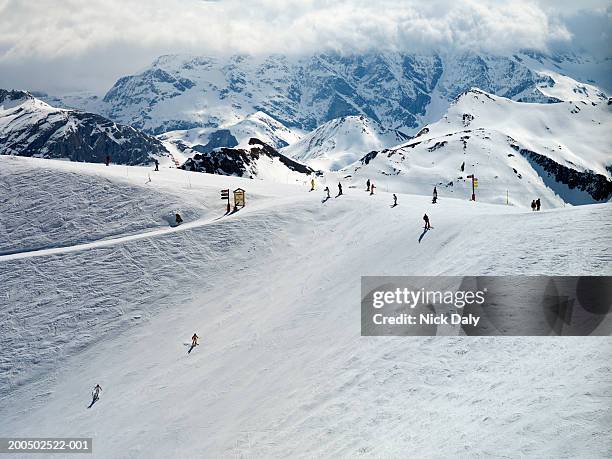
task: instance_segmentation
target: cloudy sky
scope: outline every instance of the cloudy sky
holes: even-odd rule
[[[36,1],[0,0],[0,88],[15,88],[46,91],[53,94],[82,90],[104,93],[118,77],[140,71],[161,53],[184,53],[218,55],[237,52],[256,53],[279,52],[297,54],[329,49],[345,52],[394,49],[413,51],[455,48],[501,53],[527,47],[545,51],[559,49],[583,49],[600,57],[611,55],[612,0],[513,0],[434,0],[429,2],[405,0],[217,0],[40,0]]]

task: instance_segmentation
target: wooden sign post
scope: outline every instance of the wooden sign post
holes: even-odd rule
[[[243,207],[245,206],[245,190],[240,188],[237,189],[233,191],[234,197],[234,211],[238,211],[238,206]]]
[[[221,191],[221,199],[223,200],[227,200],[227,213],[229,213],[231,209],[230,202],[230,190],[228,189],[224,189],[222,190]]]

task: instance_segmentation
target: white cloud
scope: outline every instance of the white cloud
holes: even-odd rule
[[[347,52],[371,49],[391,49],[416,50],[453,47],[492,52],[503,52],[525,47],[547,50],[552,44],[570,42],[572,35],[546,2],[523,1],[436,0],[428,2],[417,1],[365,0],[342,1],[320,0],[228,0],[215,2],[198,0],[87,0],[42,0],[35,2],[16,0],[0,0],[0,72],[4,68],[16,72],[26,64],[33,63],[39,68],[60,63],[77,68],[80,61],[89,62],[105,74],[128,64],[121,55],[140,56],[131,60],[132,64],[144,65],[143,59],[170,52],[184,52],[200,54],[251,53],[305,53],[329,48]],[[102,62],[92,57],[100,55],[109,60],[102,69]]]

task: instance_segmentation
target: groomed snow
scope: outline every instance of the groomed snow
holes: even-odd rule
[[[76,208],[74,220],[89,217],[105,240],[99,243],[92,237],[81,247],[0,256],[0,436],[93,436],[93,457],[358,457],[490,457],[494,456],[575,457],[605,457],[612,448],[609,397],[612,375],[611,338],[364,338],[360,336],[360,275],[514,274],[612,275],[612,207],[608,204],[535,212],[513,207],[446,199],[432,207],[429,197],[399,194],[399,206],[392,209],[390,193],[368,194],[345,186],[345,196],[322,203],[322,182],[310,194],[306,185],[285,185],[162,168],[148,185],[143,184],[151,169],[0,157],[0,168],[27,180],[33,197],[57,175],[69,182],[76,202],[84,202],[88,187],[114,183],[105,194],[91,194],[89,205]],[[118,199],[128,186],[136,203],[168,194],[167,207],[179,196],[194,216],[173,230],[156,217],[154,201],[142,208],[152,216],[145,220],[138,209],[125,213],[126,238],[118,234],[106,211],[94,210]],[[219,189],[239,187],[247,189],[247,208],[225,217]],[[44,228],[55,213],[31,212],[33,228]],[[47,247],[86,239],[55,233],[46,242]],[[101,400],[88,410],[90,389],[98,382],[103,388]],[[434,228],[420,240],[423,212],[429,213]],[[0,231],[6,231],[7,201],[0,201]],[[188,356],[186,346],[195,331],[202,343]],[[62,202],[68,197],[52,193],[47,198],[50,209]],[[31,182],[28,169],[40,179]]]

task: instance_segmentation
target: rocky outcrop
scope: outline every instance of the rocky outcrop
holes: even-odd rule
[[[263,168],[269,167],[270,160],[277,159],[286,170],[302,174],[306,176],[315,172],[313,169],[282,154],[270,146],[252,137],[249,141],[250,148],[220,148],[209,151],[200,151],[181,165],[181,169],[192,171],[223,175],[231,175],[251,178],[255,178],[263,172]],[[269,161],[262,162],[262,158]]]

